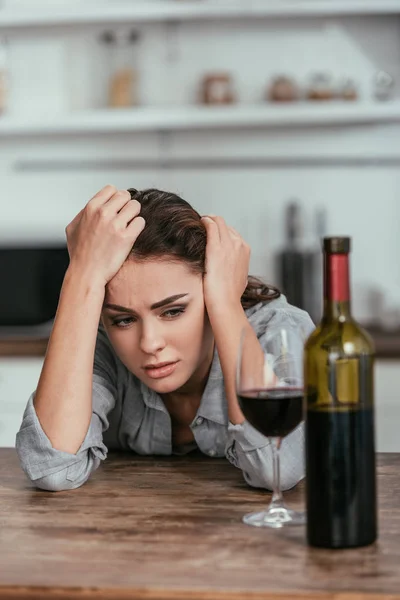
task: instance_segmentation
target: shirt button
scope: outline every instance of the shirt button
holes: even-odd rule
[[[204,422],[204,418],[202,417],[198,417],[196,420],[196,425],[200,425]]]
[[[209,450],[208,454],[210,455],[208,456],[214,456],[216,455],[216,451],[214,449],[210,449],[212,450]]]

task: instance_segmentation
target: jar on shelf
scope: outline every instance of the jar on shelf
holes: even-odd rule
[[[379,101],[384,101],[392,99],[394,95],[394,89],[395,85],[394,78],[386,71],[381,70],[376,72],[373,78],[373,94],[375,99]]]
[[[103,33],[101,37],[102,42],[106,44],[108,51],[107,84],[107,106],[111,108],[120,108],[134,106],[139,104],[139,79],[137,62],[137,52],[136,48],[139,37],[138,31],[132,30],[120,30],[112,31],[111,30]]]
[[[204,104],[217,104],[221,105],[234,103],[236,99],[233,87],[233,81],[232,76],[228,73],[218,72],[203,74],[200,86],[200,101]]]
[[[339,88],[338,94],[339,98],[348,101],[352,101],[357,100],[358,96],[357,86],[354,80],[346,76],[342,81]]]
[[[317,72],[311,76],[306,95],[309,100],[318,101],[322,101],[331,100],[334,98],[335,94],[332,82],[332,76],[327,72]]]
[[[267,100],[274,102],[288,102],[297,101],[299,98],[299,93],[297,85],[294,79],[284,75],[280,75],[273,78],[273,79],[268,87],[267,94]]]

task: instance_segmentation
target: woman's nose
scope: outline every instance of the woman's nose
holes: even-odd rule
[[[160,329],[153,325],[151,326],[147,325],[142,327],[140,343],[141,350],[147,354],[155,354],[164,348],[166,344],[162,335]]]

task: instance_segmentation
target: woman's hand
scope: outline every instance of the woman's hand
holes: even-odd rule
[[[70,267],[78,269],[89,277],[93,276],[105,285],[112,279],[122,266],[138,236],[144,228],[146,222],[139,215],[141,207],[138,201],[132,200],[129,192],[125,190],[117,190],[114,186],[108,185],[95,195],[70,223],[66,228],[67,243],[70,259]]]
[[[237,231],[227,225],[223,218],[218,216],[209,216],[201,218],[207,232],[206,261],[206,273],[204,279],[204,293],[207,310],[218,310],[225,305],[240,306],[240,300],[247,284],[250,256],[250,247],[243,239]]]
[[[226,224],[223,218],[214,216],[201,218],[207,232],[206,259],[206,272],[203,285],[205,302],[215,341],[224,378],[224,383],[230,422],[236,424],[243,423],[245,419],[237,401],[235,380],[237,356],[241,333],[245,327],[249,327],[246,315],[241,305],[240,300],[247,284],[250,255],[250,247],[237,232]],[[258,341],[254,332],[255,341],[258,345]]]

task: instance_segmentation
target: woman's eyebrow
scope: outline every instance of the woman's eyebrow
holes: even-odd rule
[[[151,310],[157,309],[176,301],[177,300],[184,297],[188,295],[188,293],[182,293],[184,294],[179,294],[168,297],[151,305]]]
[[[155,303],[150,306],[151,310],[156,310],[154,309],[160,308],[169,304],[188,295],[188,293],[182,293],[184,294],[179,294],[168,297]],[[119,305],[110,303],[106,303],[103,305],[103,309],[109,309],[117,311],[135,314],[135,312],[133,309]]]

